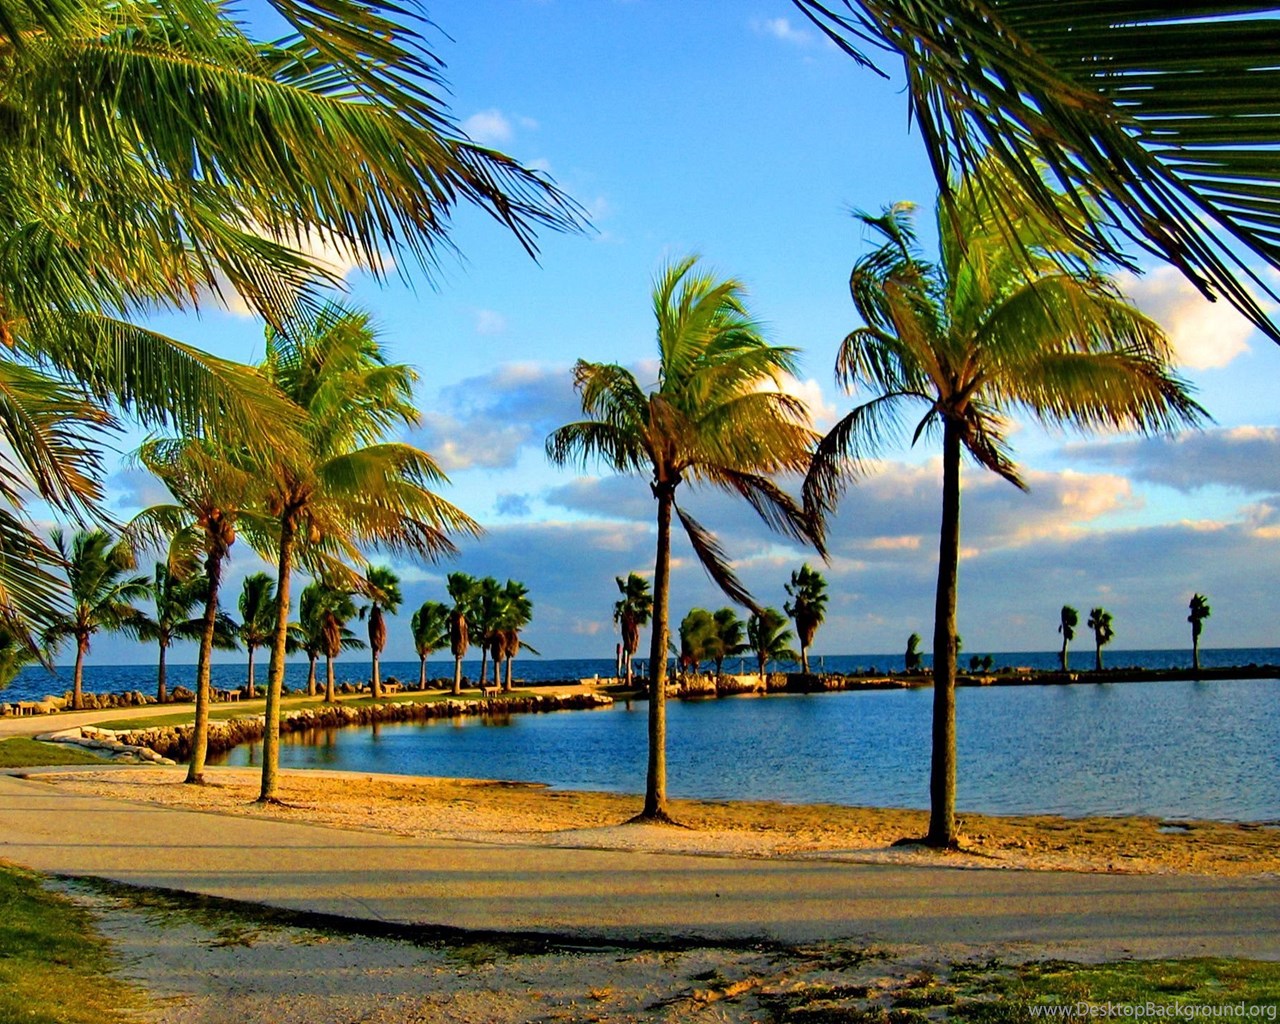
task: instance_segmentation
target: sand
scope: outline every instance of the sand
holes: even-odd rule
[[[281,805],[256,805],[258,773],[251,769],[211,768],[207,786],[183,786],[184,769],[139,768],[42,774],[41,780],[76,792],[188,808],[383,831],[400,835],[501,843],[757,857],[824,857],[864,862],[925,863],[970,867],[1233,876],[1280,873],[1280,834],[1275,825],[1130,817],[986,816],[960,813],[961,850],[952,854],[892,845],[900,838],[923,835],[928,817],[922,811],[758,802],[672,801],[672,814],[683,827],[623,825],[641,807],[638,797],[605,793],[557,791],[538,784],[316,771],[284,772]]]

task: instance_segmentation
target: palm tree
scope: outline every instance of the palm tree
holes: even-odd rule
[[[447,575],[447,592],[454,602],[450,612],[449,627],[449,641],[451,653],[455,661],[453,687],[452,693],[456,696],[461,694],[462,668],[462,660],[467,652],[470,641],[470,632],[468,618],[472,613],[477,594],[478,582],[475,578],[466,574],[458,572]]]
[[[825,578],[806,563],[797,571],[792,572],[789,583],[783,586],[792,600],[784,605],[784,610],[795,622],[800,645],[801,667],[804,674],[809,674],[808,650],[820,625],[824,618],[827,599]]]
[[[653,585],[654,611],[650,645],[649,750],[643,820],[667,820],[665,687],[672,513],[676,514],[704,568],[731,600],[754,609],[753,599],[734,574],[713,535],[676,503],[680,483],[707,484],[743,496],[770,526],[794,538],[820,543],[819,527],[769,477],[775,473],[797,472],[805,465],[814,436],[803,403],[779,390],[767,390],[795,369],[795,350],[769,345],[745,306],[740,282],[717,279],[699,269],[691,256],[668,266],[658,277],[653,296],[659,359],[658,380],[647,393],[629,370],[617,365],[578,361],[573,374],[586,419],[558,428],[547,440],[547,455],[554,464],[597,459],[618,472],[648,475],[657,507],[657,539]]]
[[[505,663],[504,691],[511,692],[513,685],[513,660],[521,648],[537,653],[533,648],[520,640],[520,633],[532,620],[532,604],[525,584],[508,578],[501,594],[496,635],[498,639],[495,657],[495,680],[496,676],[496,661],[500,657]]]
[[[704,661],[714,660],[719,652],[719,647],[716,623],[712,613],[703,608],[692,608],[681,621],[678,628],[680,664],[696,672]]]
[[[449,644],[450,606],[440,602],[426,601],[413,614],[411,620],[411,629],[415,650],[420,660],[419,690],[426,690],[426,663],[431,654]]]
[[[369,601],[368,605],[360,609],[360,618],[368,617],[369,648],[372,656],[371,675],[371,696],[375,699],[381,699],[380,656],[386,644],[387,634],[384,612],[394,615],[404,599],[399,588],[400,578],[389,567],[373,566],[366,571],[361,589]]]
[[[614,606],[614,622],[620,629],[627,687],[631,688],[633,681],[633,657],[639,647],[639,634],[641,628],[649,623],[652,614],[653,600],[649,590],[648,581],[632,571],[626,578],[614,577],[622,597]]]
[[[479,533],[475,521],[429,489],[448,480],[428,454],[408,444],[383,440],[391,430],[418,422],[411,394],[416,375],[407,365],[387,363],[365,314],[332,303],[287,336],[268,327],[265,373],[304,413],[301,444],[264,467],[265,507],[275,522],[279,614],[271,645],[260,801],[274,801],[278,782],[279,718],[287,639],[290,579],[296,559],[312,571],[329,573],[335,581],[350,574],[342,558],[363,562],[360,546],[375,546],[389,553],[432,559],[455,550],[450,533]]]
[[[1087,263],[1086,255],[1029,206],[1012,226],[992,227],[994,212],[980,199],[960,204],[954,216],[939,205],[940,264],[927,264],[917,248],[908,205],[902,204],[877,217],[859,215],[862,222],[883,236],[883,243],[856,263],[849,283],[855,307],[865,324],[848,335],[838,352],[837,375],[847,386],[866,385],[876,396],[855,408],[823,438],[806,482],[806,498],[812,508],[831,508],[846,477],[865,470],[864,456],[897,436],[904,407],[917,401],[926,406],[912,439],[942,428],[943,496],[933,642],[934,692],[930,824],[926,841],[933,846],[954,846],[956,617],[962,451],[1020,488],[1025,488],[1009,452],[1007,415],[1020,409],[1046,425],[1068,425],[1081,430],[1128,429],[1148,433],[1196,423],[1202,412],[1167,368],[1168,342],[1159,327],[1127,304],[1090,265],[1088,273],[1068,270],[1069,263]],[[1016,254],[1005,242],[1004,230],[1016,230],[1023,250]]]
[[[252,38],[225,6],[198,0],[77,0],[5,1],[0,12],[0,103],[6,114],[0,161],[0,246],[6,255],[0,274],[0,391],[0,439],[31,492],[63,513],[77,514],[100,500],[101,439],[116,406],[152,426],[165,425],[186,436],[287,441],[289,409],[257,374],[131,323],[130,317],[159,307],[190,308],[207,295],[237,295],[274,324],[293,323],[334,280],[333,272],[300,250],[318,240],[381,275],[406,257],[431,271],[448,243],[450,216],[461,205],[478,206],[506,226],[531,253],[537,228],[572,229],[582,224],[581,211],[543,176],[464,138],[441,103],[441,66],[395,2],[326,0],[322,9],[302,0],[270,0],[295,35],[268,44]],[[0,563],[0,612],[26,633],[51,624],[53,555],[21,520],[20,490],[5,487],[0,540],[13,557]]]
[[[1272,338],[1280,341],[1280,328],[1268,321],[1262,295],[1277,293],[1241,248],[1275,268],[1280,259],[1275,242],[1280,179],[1265,155],[1280,142],[1274,111],[1280,72],[1275,65],[1275,5],[1155,5],[1136,0],[1098,0],[1047,13],[1041,4],[990,4],[976,0],[792,0],[858,62],[872,66],[862,47],[886,47],[904,59],[912,120],[919,124],[941,190],[992,156],[1009,179],[983,173],[981,187],[994,194],[1000,208],[993,222],[1015,223],[1028,199],[1096,256],[1122,262],[1130,239],[1178,268],[1202,293],[1223,295]],[[1047,189],[1039,174],[1048,167],[1064,192]]]
[[[922,639],[918,633],[912,632],[908,638],[904,659],[904,671],[909,672],[919,671],[921,658],[919,648]]]
[[[1095,640],[1095,670],[1101,672],[1103,669],[1102,648],[1114,638],[1114,632],[1111,613],[1100,607],[1095,607],[1090,611],[1086,626],[1094,632]]]
[[[161,480],[174,498],[174,504],[156,505],[144,510],[129,524],[128,535],[153,543],[186,531],[205,555],[203,569],[208,581],[197,660],[196,706],[187,783],[201,784],[207,755],[209,706],[212,651],[217,642],[220,618],[219,597],[223,569],[237,536],[237,527],[245,527],[259,536],[271,526],[258,520],[254,507],[260,492],[257,477],[239,464],[242,453],[205,440],[152,439],[139,448],[136,460]]]
[[[471,612],[470,623],[471,634],[481,651],[481,662],[478,685],[483,689],[487,684],[487,665],[496,642],[502,597],[500,584],[492,576],[478,581]],[[497,658],[494,657],[494,687],[499,686]]]
[[[319,604],[319,612],[323,642],[323,650],[326,660],[326,673],[325,702],[332,703],[336,699],[335,688],[334,661],[344,649],[363,649],[365,645],[346,624],[358,614],[354,599],[354,592],[329,584],[322,584],[323,591]]]
[[[786,627],[789,619],[774,608],[765,608],[758,612],[753,612],[748,618],[746,627],[749,649],[755,653],[761,680],[765,680],[767,667],[770,661],[778,660],[797,661],[800,656],[791,648],[792,634]]]
[[[1211,609],[1206,597],[1196,592],[1190,600],[1188,621],[1191,625],[1193,648],[1193,667],[1196,672],[1200,672],[1199,642],[1204,620],[1210,617]]]
[[[731,657],[743,653],[749,649],[744,642],[744,623],[732,607],[723,607],[713,614],[716,641],[713,651],[713,658],[717,677],[723,674],[723,663],[726,657]]]
[[[52,546],[62,559],[72,606],[49,631],[49,639],[53,642],[66,638],[74,640],[76,647],[72,707],[77,710],[83,707],[83,663],[93,635],[100,631],[120,632],[137,637],[147,618],[133,603],[151,595],[151,582],[145,575],[129,575],[135,564],[132,551],[126,543],[114,542],[110,534],[101,529],[80,530],[68,541],[61,528],[55,528],[51,535]]]
[[[1058,630],[1062,635],[1062,645],[1060,653],[1060,663],[1063,673],[1068,672],[1068,644],[1074,637],[1079,618],[1078,611],[1073,607],[1064,605],[1061,610]]]
[[[237,606],[241,617],[238,636],[248,652],[246,692],[250,700],[256,697],[254,670],[254,651],[270,642],[280,613],[276,600],[275,581],[266,572],[255,572],[244,579]]]
[[[168,561],[156,562],[151,591],[155,604],[155,619],[148,618],[139,625],[140,640],[157,642],[159,650],[157,674],[157,702],[167,702],[167,651],[175,640],[199,640],[203,631],[203,616],[194,615],[195,610],[206,603],[208,590],[208,579],[187,553],[177,550],[185,543],[182,538],[171,549]],[[224,650],[236,650],[236,624],[227,616],[219,615],[214,636],[214,646]]]

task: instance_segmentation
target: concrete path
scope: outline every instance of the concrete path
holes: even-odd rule
[[[1015,947],[1025,943],[1057,953],[1097,956],[1232,955],[1280,959],[1280,879],[1217,880],[1204,878],[855,865],[815,859],[763,860],[481,844],[423,839],[175,809],[70,794],[35,780],[0,775],[0,857],[48,873],[93,876],[133,885],[185,891],[275,907],[406,926],[535,933],[588,941],[703,938],[720,941],[765,938],[791,943],[838,939],[945,947]]]

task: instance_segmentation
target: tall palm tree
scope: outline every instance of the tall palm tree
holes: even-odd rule
[[[418,422],[411,390],[417,375],[405,364],[389,364],[374,335],[368,315],[332,303],[305,325],[286,335],[268,327],[265,375],[304,412],[301,443],[262,468],[266,493],[264,504],[275,523],[279,615],[271,645],[260,801],[277,799],[280,701],[284,675],[291,576],[296,560],[312,571],[330,573],[336,581],[350,574],[342,559],[364,562],[361,546],[373,546],[390,553],[433,559],[456,550],[449,534],[478,534],[479,528],[472,519],[430,489],[448,480],[428,453],[405,443],[385,440],[392,430]]]
[[[335,699],[335,685],[333,662],[343,650],[362,650],[366,645],[345,624],[357,614],[352,592],[329,584],[322,580],[316,580],[306,585],[299,598],[298,646],[307,654],[309,665],[307,689],[308,695],[314,695],[316,690],[315,672],[317,659],[321,656],[326,657],[326,681],[324,699],[331,704]]]
[[[1062,636],[1062,646],[1060,652],[1060,660],[1061,668],[1064,673],[1068,671],[1068,644],[1074,637],[1076,627],[1079,621],[1078,611],[1073,607],[1064,605],[1060,613],[1060,622],[1058,629]]]
[[[367,613],[368,625],[369,649],[371,653],[371,696],[375,699],[381,699],[380,656],[386,644],[387,632],[384,612],[394,615],[403,601],[403,597],[399,587],[400,579],[389,567],[371,566],[365,573],[361,590],[370,603],[360,609],[360,616],[363,620]]]
[[[91,638],[99,631],[120,632],[137,637],[146,621],[145,614],[132,604],[149,596],[151,592],[151,581],[144,575],[130,575],[135,565],[132,551],[128,544],[116,541],[103,529],[80,530],[68,540],[61,528],[55,528],[51,535],[52,546],[63,560],[72,608],[49,631],[49,639],[55,642],[64,638],[73,640],[76,648],[72,708],[83,708],[83,662],[90,649]]]
[[[1111,613],[1100,607],[1095,607],[1090,611],[1086,626],[1094,632],[1095,642],[1095,670],[1101,672],[1103,669],[1102,648],[1114,639],[1113,619]]]
[[[454,663],[453,695],[461,695],[462,661],[466,654],[470,643],[470,626],[468,617],[472,615],[479,583],[474,577],[458,572],[447,575],[447,592],[453,601],[449,621],[449,644]]]
[[[280,611],[277,606],[275,582],[267,572],[257,572],[245,577],[237,604],[241,619],[238,636],[248,652],[246,692],[250,700],[256,697],[254,665],[254,651],[271,641]]]
[[[939,206],[940,263],[926,263],[917,246],[907,203],[876,216],[858,216],[885,241],[856,262],[849,282],[855,308],[865,324],[848,335],[839,350],[836,373],[846,387],[865,386],[875,395],[848,414],[823,439],[806,482],[806,499],[816,508],[831,508],[845,479],[865,469],[864,456],[899,435],[901,417],[912,402],[925,406],[912,439],[942,428],[942,509],[933,642],[934,695],[929,845],[954,846],[956,617],[962,453],[1025,490],[1009,452],[1007,415],[1019,410],[1050,426],[1069,426],[1084,431],[1125,429],[1148,433],[1196,423],[1203,412],[1167,367],[1169,344],[1158,326],[1127,304],[1099,274],[1068,269],[1087,255],[1028,205],[1018,222],[997,230],[989,204],[979,198],[960,204],[954,214]],[[1006,231],[1017,231],[1023,251],[1015,253],[1004,240]]]
[[[794,620],[800,645],[801,665],[802,672],[807,675],[809,671],[808,652],[818,629],[825,617],[825,609],[828,598],[825,580],[819,572],[813,569],[806,563],[798,570],[791,573],[790,582],[783,586],[791,600],[784,605],[784,611]]]
[[[501,612],[502,595],[500,585],[494,577],[486,577],[478,581],[473,603],[470,621],[471,634],[481,651],[479,682],[481,688],[487,686],[487,668],[489,660],[498,639],[499,619]],[[498,658],[494,656],[494,686],[498,686]]]
[[[128,535],[153,544],[186,530],[204,555],[203,570],[208,582],[197,658],[195,718],[186,783],[201,784],[207,755],[212,650],[217,643],[220,616],[219,599],[223,569],[241,527],[260,538],[270,533],[271,525],[255,513],[260,493],[258,476],[240,464],[243,453],[205,440],[151,439],[136,454],[137,461],[162,481],[174,499],[173,503],[150,506],[129,523]]]
[[[723,675],[723,663],[725,658],[738,655],[750,649],[744,641],[745,623],[740,619],[736,611],[730,607],[725,607],[716,611],[713,616],[716,633],[716,643],[714,653],[715,671],[717,676]]]
[[[754,612],[748,617],[746,629],[749,649],[756,655],[759,675],[762,681],[766,678],[768,663],[775,660],[798,661],[800,656],[790,647],[793,637],[787,626],[788,620],[784,614],[772,608],[764,608],[758,612]]]
[[[648,581],[632,571],[626,578],[614,577],[622,597],[614,606],[614,622],[620,627],[622,653],[624,660],[626,685],[629,689],[633,683],[633,658],[639,647],[640,629],[649,623],[652,613],[653,603]]]
[[[208,594],[208,578],[198,567],[188,553],[175,550],[180,546],[185,546],[185,539],[181,539],[172,547],[169,560],[155,563],[151,592],[155,605],[155,619],[148,618],[139,625],[140,640],[157,642],[159,650],[157,673],[157,702],[164,703],[168,700],[167,679],[167,653],[174,640],[199,640],[203,631],[203,616],[194,614],[197,608],[203,608]],[[236,624],[227,616],[219,614],[214,638],[214,646],[224,650],[236,650]]]
[[[443,603],[427,600],[411,616],[411,629],[415,650],[420,660],[419,690],[426,690],[426,663],[431,654],[449,645],[449,632],[450,606]]]
[[[1193,648],[1193,669],[1198,673],[1200,669],[1199,643],[1204,620],[1210,617],[1211,609],[1207,599],[1203,594],[1195,593],[1190,601],[1188,621],[1191,625]]]
[[[665,683],[668,636],[671,519],[676,514],[704,568],[732,601],[754,608],[754,601],[737,578],[713,535],[676,503],[677,490],[683,481],[709,485],[744,497],[769,526],[797,539],[819,543],[819,529],[770,477],[803,469],[814,437],[803,402],[778,390],[769,390],[795,369],[795,350],[768,344],[746,307],[742,285],[734,279],[719,280],[698,268],[696,257],[688,257],[665,268],[654,286],[653,307],[657,323],[658,378],[647,392],[624,366],[578,361],[573,374],[586,419],[558,428],[547,440],[547,455],[555,465],[596,459],[618,472],[648,475],[657,508],[657,539],[653,585],[654,608],[650,647],[649,750],[642,820],[667,820]]]
[[[1275,269],[1280,262],[1275,233],[1280,226],[1280,173],[1267,155],[1280,143],[1280,128],[1274,116],[1280,76],[1274,55],[1278,25],[1274,3],[1204,5],[1152,4],[1139,0],[1096,0],[1046,14],[1045,5],[953,0],[792,0],[858,62],[872,66],[865,47],[894,51],[905,61],[911,117],[919,126],[941,190],[980,167],[990,153],[1015,187],[999,176],[982,174],[982,187],[997,197],[1000,221],[1015,221],[1028,198],[1094,255],[1121,261],[1131,239],[1176,267],[1203,293],[1224,295],[1274,340],[1280,340],[1280,327],[1268,320],[1262,295],[1276,296],[1275,285],[1238,254],[1243,250]],[[1039,170],[1048,167],[1062,192],[1045,187]]]

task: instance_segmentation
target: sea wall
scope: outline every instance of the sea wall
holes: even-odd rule
[[[486,715],[500,715],[597,708],[611,705],[614,701],[606,694],[586,693],[567,695],[520,695],[481,700],[400,701],[353,705],[348,704],[320,705],[289,710],[281,714],[281,733],[384,723],[398,723]],[[189,760],[194,725],[156,727],[114,732],[112,739],[122,744],[150,749],[160,755],[178,761]],[[209,722],[209,754],[217,754],[242,744],[261,740],[265,732],[265,715]],[[94,739],[102,736],[102,730],[96,730]]]

